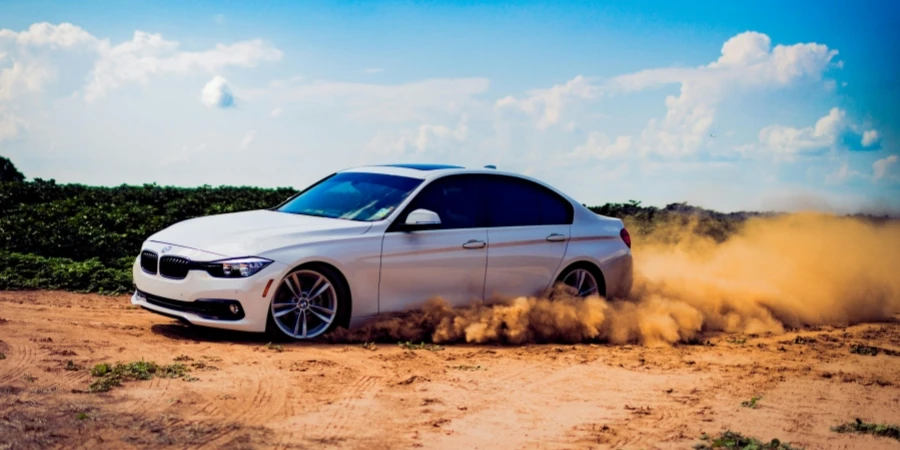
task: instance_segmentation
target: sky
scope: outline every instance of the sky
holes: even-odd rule
[[[425,162],[480,167],[488,165],[542,179],[588,205],[637,200],[656,207],[679,201],[723,211],[758,210],[893,213],[900,211],[900,26],[900,3],[886,1],[620,2],[173,2],[98,1],[86,3],[3,0],[0,21],[0,155],[10,158],[26,177],[95,185],[245,185],[302,188],[339,169],[366,164]]]

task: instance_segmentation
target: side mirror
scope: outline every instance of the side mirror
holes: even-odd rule
[[[435,229],[440,227],[441,223],[439,215],[433,211],[425,209],[416,209],[407,215],[403,228],[409,231],[416,230]]]

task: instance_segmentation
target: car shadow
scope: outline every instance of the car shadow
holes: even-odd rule
[[[270,341],[267,336],[261,333],[253,333],[218,329],[187,324],[176,322],[163,324],[155,324],[150,327],[152,333],[173,340],[184,340],[218,342],[245,343],[264,343]]]
[[[151,333],[171,340],[190,341],[194,343],[205,342],[212,342],[242,344],[278,344],[285,347],[333,346],[346,345],[348,343],[330,342],[322,337],[306,341],[274,340],[265,333],[257,333],[218,329],[182,323],[174,320],[172,323],[158,324],[151,325],[150,329]]]

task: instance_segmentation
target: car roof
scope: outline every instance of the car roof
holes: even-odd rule
[[[453,174],[482,174],[503,175],[526,180],[539,184],[557,193],[576,205],[581,204],[559,189],[541,180],[522,174],[499,170],[495,166],[491,165],[480,168],[468,168],[461,166],[441,164],[405,164],[400,163],[396,164],[367,165],[348,168],[338,172],[352,172],[375,173],[409,177],[423,180],[427,180]]]
[[[339,172],[361,172],[376,173],[409,177],[420,179],[428,179],[452,173],[498,173],[500,172],[492,168],[467,168],[463,166],[444,164],[401,163],[394,164],[367,165],[348,168]]]

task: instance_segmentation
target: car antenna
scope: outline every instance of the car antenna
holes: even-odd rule
[[[497,168],[496,165],[485,165],[484,168],[491,169],[495,169]]]

